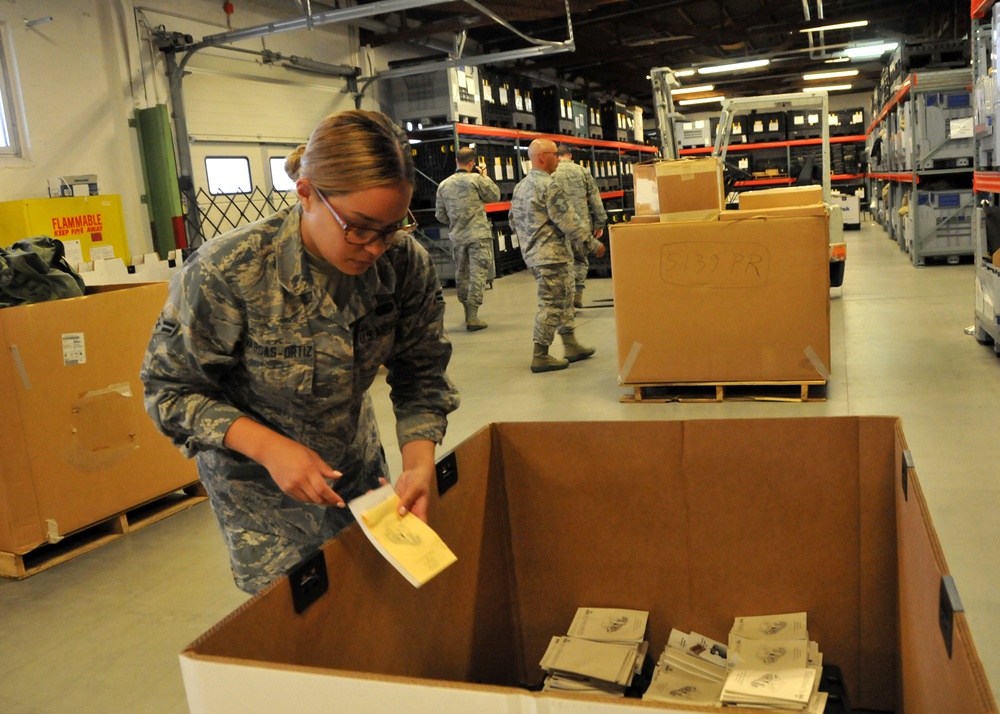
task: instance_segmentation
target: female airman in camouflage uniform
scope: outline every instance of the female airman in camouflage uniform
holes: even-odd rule
[[[142,370],[147,410],[157,425],[186,455],[194,457],[229,549],[236,583],[253,593],[287,571],[351,521],[345,502],[379,485],[388,472],[368,389],[381,365],[387,366],[403,470],[395,485],[403,508],[426,520],[428,496],[434,473],[434,450],[446,431],[446,415],[458,406],[458,394],[445,372],[452,349],[443,332],[443,298],[430,258],[411,235],[413,222],[408,209],[415,174],[406,136],[382,114],[350,110],[323,119],[308,142],[287,158],[286,170],[295,181],[299,204],[202,244],[171,283],[168,301],[154,329]]]

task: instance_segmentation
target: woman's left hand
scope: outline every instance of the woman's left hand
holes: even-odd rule
[[[435,442],[428,440],[417,440],[409,442],[401,447],[403,470],[395,485],[395,490],[400,499],[399,512],[401,516],[410,511],[421,520],[427,523],[430,490],[436,476],[436,469],[434,460]]]

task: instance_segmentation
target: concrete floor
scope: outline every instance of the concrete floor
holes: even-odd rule
[[[464,395],[461,408],[453,415],[444,447],[449,449],[490,421],[671,419],[889,414],[900,416],[943,549],[966,609],[978,650],[995,692],[1000,692],[1000,481],[996,447],[1000,414],[1000,360],[963,331],[973,322],[974,270],[971,265],[914,268],[879,226],[867,223],[861,231],[846,233],[849,248],[845,287],[831,291],[832,377],[825,403],[620,404],[619,398],[630,391],[617,386],[613,311],[602,298],[611,298],[611,280],[590,280],[577,330],[582,342],[598,347],[595,357],[556,374],[535,375],[528,371],[536,287],[528,273],[497,279],[480,313],[491,325],[485,332],[466,333],[453,289],[448,291],[447,325],[455,348],[450,373]],[[23,581],[0,580],[0,710],[6,714],[183,714],[187,712],[177,653],[246,599],[230,580],[224,547],[208,505],[202,504]],[[393,473],[399,468],[385,384],[374,389]]]

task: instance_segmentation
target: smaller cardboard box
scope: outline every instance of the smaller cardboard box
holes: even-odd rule
[[[823,203],[822,186],[808,186],[785,187],[744,192],[739,195],[740,210],[774,208],[806,205],[810,204]]]
[[[457,562],[417,590],[377,553],[355,523],[326,545],[304,571],[319,584],[321,567],[329,576],[329,588],[309,587],[317,599],[297,610],[289,576],[278,580],[188,646],[179,659],[191,714],[263,714],[304,711],[314,714],[614,714],[718,712],[717,708],[538,691],[544,675],[539,662],[553,636],[564,634],[579,606],[608,606],[649,611],[646,636],[653,659],[661,652],[673,627],[724,641],[736,615],[807,612],[809,637],[819,643],[825,663],[840,667],[849,703],[857,710],[914,714],[996,714],[996,707],[964,613],[956,610],[939,619],[948,570],[898,420],[890,416],[730,420],[500,423],[488,425],[458,446],[448,463],[450,490],[430,494],[430,523],[457,555]]]
[[[144,410],[140,369],[154,324],[167,298],[167,283],[121,288],[90,288],[85,296],[0,309],[0,394],[4,395],[0,418],[0,551],[19,555],[198,481],[194,462],[184,458],[168,439],[160,434]]]
[[[635,216],[654,216],[665,222],[672,221],[715,220],[724,206],[722,161],[714,157],[705,157],[637,163],[633,167],[635,194]]]

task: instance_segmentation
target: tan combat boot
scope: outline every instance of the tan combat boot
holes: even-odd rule
[[[587,359],[594,355],[596,350],[593,348],[584,347],[577,342],[573,332],[567,332],[561,334],[564,345],[564,353],[565,359],[569,362],[575,362]]]
[[[533,373],[547,372],[565,369],[569,366],[568,360],[556,358],[548,354],[549,347],[535,342],[534,347],[533,357],[530,368]]]
[[[575,308],[582,309],[583,307],[583,292],[576,292],[575,295],[573,304]]]
[[[478,316],[478,306],[470,305],[465,305],[465,319],[467,331],[476,331],[484,329],[488,327],[488,324],[484,321],[480,320]]]

